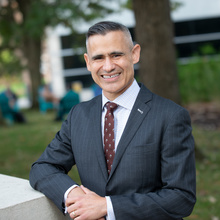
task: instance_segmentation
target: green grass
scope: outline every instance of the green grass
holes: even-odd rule
[[[29,123],[23,125],[17,124],[7,127],[0,127],[0,148],[1,152],[0,159],[0,173],[28,179],[31,164],[39,157],[47,145],[52,139],[61,126],[61,122],[54,122],[55,112],[48,112],[44,115],[39,113],[38,111],[29,110],[24,112],[24,113]],[[196,161],[197,173],[197,203],[191,216],[185,219],[190,220],[196,219],[201,220],[211,220],[215,217],[220,217],[220,171],[220,130],[212,131],[208,131],[197,127],[193,127],[193,134],[198,148],[204,153],[205,157],[203,161]],[[72,176],[79,181],[78,173],[75,167],[70,173],[71,178]]]
[[[220,218],[220,171],[219,173],[220,167],[220,130],[212,131],[204,130],[194,126],[193,133],[197,147],[202,151],[205,157],[202,161],[196,161],[197,175],[197,202],[194,210],[191,216],[185,219],[194,220],[192,219],[205,220],[210,220],[215,219],[214,217]]]
[[[55,112],[48,112],[45,114],[41,114],[37,111],[30,110],[23,113],[27,119],[27,124],[15,124],[11,126],[6,126],[0,127],[0,149],[1,153],[0,160],[0,173],[23,178],[28,179],[29,175],[30,168],[32,163],[37,160],[51,140],[52,140],[56,133],[60,128],[61,122],[54,122]],[[73,176],[76,175],[77,180],[79,180],[78,174],[75,167],[69,176]]]

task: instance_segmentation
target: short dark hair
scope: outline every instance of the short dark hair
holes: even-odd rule
[[[97,35],[104,35],[112,31],[121,31],[127,35],[131,40],[132,42],[132,38],[129,29],[125,26],[119,23],[110,21],[101,21],[103,22],[99,22],[90,27],[86,35],[86,42],[90,36]]]

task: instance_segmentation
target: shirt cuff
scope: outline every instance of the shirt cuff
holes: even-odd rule
[[[76,185],[74,185],[67,189],[67,190],[64,195],[64,205],[66,202],[66,200],[69,193],[73,188],[78,187],[78,185],[74,184]],[[64,213],[66,214],[67,212],[67,208],[65,205],[65,209]]]
[[[104,197],[106,198],[107,206],[107,214],[106,219],[109,220],[115,220],[115,216],[112,203],[111,200],[112,199],[108,196]]]

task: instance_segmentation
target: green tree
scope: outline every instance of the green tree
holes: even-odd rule
[[[44,36],[44,31],[47,26],[55,26],[59,24],[62,24],[68,27],[75,33],[75,28],[79,21],[88,21],[112,12],[112,10],[103,5],[100,0],[83,0],[85,1],[77,0],[1,0],[0,5],[0,53],[4,50],[10,50],[19,55],[22,60],[22,65],[29,70],[32,87],[32,99],[33,107],[37,107],[38,104],[37,99],[37,91],[41,82],[40,65],[41,47]]]

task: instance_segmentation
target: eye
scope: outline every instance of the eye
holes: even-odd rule
[[[103,56],[99,55],[101,56],[97,56],[93,57],[94,62],[95,61],[99,61],[103,59]]]
[[[100,57],[98,57],[93,60],[101,60],[103,58]]]
[[[113,53],[111,57],[115,59],[117,59],[123,56],[123,53]]]
[[[116,58],[121,56],[121,54],[114,54],[116,55],[112,56]]]

